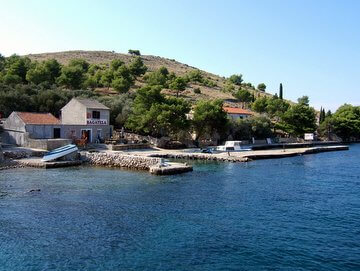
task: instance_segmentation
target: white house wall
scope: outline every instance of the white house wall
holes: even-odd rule
[[[20,145],[24,145],[24,143],[26,139],[26,133],[25,124],[19,116],[14,112],[5,120],[3,127],[4,131],[3,134],[2,139],[4,143]]]
[[[17,131],[22,132],[26,132],[25,125],[25,124],[21,118],[14,112],[5,120],[3,127],[6,130]]]
[[[62,108],[61,113],[61,123],[64,124],[82,125],[86,125],[86,115],[87,111],[85,106],[74,99],[72,99],[69,103]]]

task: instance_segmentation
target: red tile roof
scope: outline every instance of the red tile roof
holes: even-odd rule
[[[224,111],[225,111],[229,114],[236,114],[249,115],[253,115],[253,112],[250,111],[245,109],[230,107],[223,107]]]
[[[53,125],[60,124],[60,120],[55,117],[50,113],[40,113],[20,112],[16,112],[19,117],[23,120],[25,124],[44,124]]]

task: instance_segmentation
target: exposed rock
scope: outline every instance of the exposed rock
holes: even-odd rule
[[[200,153],[167,153],[165,154],[152,154],[151,157],[168,158],[178,159],[199,160],[215,161],[234,162],[247,162],[252,160],[246,157],[237,157],[235,156],[221,157],[210,154]]]
[[[18,150],[12,149],[10,150],[6,149],[2,151],[5,159],[19,159],[33,157],[41,157],[47,152],[45,151],[34,151],[22,150],[16,149]]]
[[[132,169],[149,170],[150,166],[156,165],[156,164],[160,163],[160,158],[145,157],[141,156],[129,155],[117,153],[96,153],[82,152],[81,155],[82,160],[96,166],[115,167],[122,167]]]

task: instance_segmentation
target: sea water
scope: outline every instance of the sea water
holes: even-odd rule
[[[350,145],[350,151],[334,152],[280,159],[257,161],[246,163],[194,163],[194,172],[172,176],[151,176],[148,172],[86,167],[47,170],[37,169],[16,169],[0,171],[0,270],[322,270],[360,270],[360,145]]]

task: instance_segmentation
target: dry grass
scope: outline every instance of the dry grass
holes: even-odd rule
[[[27,55],[32,61],[42,61],[53,58],[57,60],[62,64],[67,64],[71,59],[78,58],[84,59],[92,64],[108,64],[114,59],[119,59],[126,63],[128,63],[135,57],[129,54],[124,54],[107,51],[84,51],[78,50],[76,51],[57,52],[51,53],[33,54]],[[231,106],[240,106],[240,103],[237,103],[231,93],[226,93],[222,91],[225,82],[224,78],[217,75],[202,71],[203,76],[211,80],[217,84],[217,86],[212,88],[195,84],[190,84],[188,88],[183,93],[182,91],[181,96],[193,102],[195,102],[200,99],[222,99]],[[179,62],[173,59],[163,58],[158,56],[146,55],[142,55],[141,57],[144,63],[149,69],[149,71],[154,71],[164,65],[170,72],[173,72],[180,76],[185,74],[190,71],[197,68]],[[104,94],[110,95],[117,94],[114,91],[106,89],[98,89],[97,91]],[[144,84],[141,80],[136,82],[134,89],[140,87]],[[168,95],[175,95],[175,92],[170,90],[164,90],[163,92]],[[201,92],[200,94],[193,93],[195,88],[199,88]],[[271,94],[260,93],[261,96],[271,96]]]

